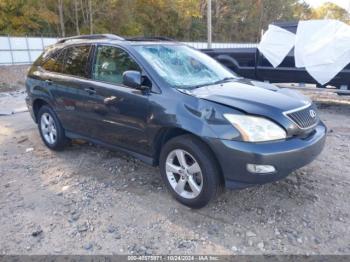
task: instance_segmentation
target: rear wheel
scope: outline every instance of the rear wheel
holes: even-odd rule
[[[160,169],[164,181],[174,197],[183,204],[193,208],[200,208],[204,206],[217,195],[220,185],[220,171],[211,151],[209,149],[203,142],[191,135],[184,135],[172,139],[163,146],[160,157]]]
[[[63,149],[66,144],[68,140],[65,136],[64,130],[58,118],[52,108],[44,104],[39,110],[37,118],[38,126],[41,137],[46,146],[53,150],[59,150]]]

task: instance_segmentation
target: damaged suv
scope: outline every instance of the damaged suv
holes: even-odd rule
[[[142,38],[126,39],[113,35],[90,35],[63,39],[46,49],[30,69],[26,81],[27,96],[26,102],[46,146],[54,150],[61,150],[70,139],[83,139],[114,149],[122,150],[152,165],[158,165],[165,183],[175,198],[182,203],[193,208],[203,207],[220,192],[220,187],[241,188],[273,181],[283,178],[293,171],[311,162],[322,150],[325,142],[326,128],[319,118],[315,105],[307,98],[297,92],[287,89],[281,89],[269,84],[241,78],[207,55],[183,44],[156,38]]]

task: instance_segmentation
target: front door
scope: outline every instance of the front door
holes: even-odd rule
[[[101,141],[106,143],[123,147],[144,154],[149,153],[147,130],[147,122],[149,111],[149,103],[148,94],[141,90],[133,88],[123,85],[123,72],[130,70],[142,71],[140,67],[130,55],[122,49],[114,46],[101,45],[96,47],[95,58],[92,67],[92,76],[91,87],[95,92],[91,97],[90,104],[88,106],[92,117],[98,128],[95,128],[93,136]]]

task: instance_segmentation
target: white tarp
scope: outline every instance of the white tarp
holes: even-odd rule
[[[273,66],[276,67],[280,64],[293,47],[295,42],[295,34],[288,31],[277,26],[269,25],[267,32],[263,35],[261,41],[258,46],[259,51],[264,54],[264,55]]]
[[[325,84],[337,75],[346,65],[350,63],[350,26],[337,20],[311,20],[307,21],[300,21],[297,30],[294,41],[292,41],[292,45],[294,45],[294,54],[296,67],[300,68],[304,67],[309,74],[318,82],[321,84]],[[272,53],[280,58],[281,54],[281,47],[275,48],[276,45],[266,45],[266,43],[272,43],[277,42],[281,45],[285,45],[286,50],[290,47],[291,43],[286,43],[285,38],[282,38],[280,33],[275,33],[275,28],[270,32],[270,26],[269,29],[266,33],[269,38],[273,38],[275,40],[264,40],[263,42],[264,36],[259,46],[262,44],[263,46],[262,50],[259,49],[275,68],[281,63],[276,64],[276,59],[270,61]],[[286,53],[280,62],[284,59],[287,54]]]

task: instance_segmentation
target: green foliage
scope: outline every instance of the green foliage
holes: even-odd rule
[[[0,33],[5,34],[17,35],[30,34],[35,34],[38,32],[45,33],[49,33],[54,32],[54,28],[55,28],[58,21],[58,18],[55,12],[47,8],[43,5],[41,1],[35,0],[0,0]]]
[[[349,23],[349,13],[344,9],[332,3],[326,2],[328,3],[326,3],[318,8],[317,8],[311,11],[313,19],[320,19],[324,18],[331,19],[335,19],[343,21],[347,23]]]
[[[0,0],[0,34],[23,35],[70,35],[96,33],[113,33],[124,36],[167,36],[180,40],[197,41],[206,39],[207,0],[43,0]],[[313,9],[300,0],[212,0],[213,41],[259,41],[261,30],[265,30],[272,21],[280,21],[331,18],[349,23],[349,14],[343,9],[331,3],[327,3],[317,9]]]

